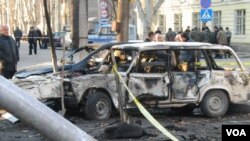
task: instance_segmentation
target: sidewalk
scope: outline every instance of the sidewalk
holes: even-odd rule
[[[51,62],[51,52],[49,48],[47,49],[40,49],[38,45],[37,51],[37,55],[36,56],[33,51],[32,53],[33,53],[32,55],[28,55],[29,51],[29,46],[28,42],[24,41],[22,41],[21,44],[19,51],[20,60],[19,61],[17,66],[17,70],[20,70],[29,66],[35,65],[46,62]],[[56,51],[57,59],[60,59],[62,56],[62,50],[57,49]]]
[[[232,49],[233,49],[237,52],[250,52],[250,44],[246,44],[236,43],[231,43],[231,45]]]

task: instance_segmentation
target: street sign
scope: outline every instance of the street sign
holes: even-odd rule
[[[211,0],[200,0],[200,5],[204,8],[209,8],[211,5]]]
[[[212,21],[213,17],[213,10],[211,9],[201,9],[200,12],[200,21],[203,22]]]

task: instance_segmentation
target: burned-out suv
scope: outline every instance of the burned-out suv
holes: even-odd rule
[[[81,110],[85,112],[86,116],[91,119],[104,119],[109,117],[114,108],[118,110],[118,101],[119,93],[115,76],[111,68],[116,64],[117,69],[127,84],[130,90],[145,107],[156,108],[179,107],[189,106],[196,107],[200,107],[203,114],[209,117],[216,117],[223,116],[227,111],[230,103],[243,103],[248,101],[250,97],[249,73],[244,67],[235,53],[231,48],[224,46],[204,43],[188,42],[163,42],[159,43],[145,43],[114,45],[98,64],[92,57],[93,62],[89,64],[88,74],[84,75],[78,75],[64,80],[64,88],[67,98],[65,103],[72,103],[74,100],[76,106],[80,107]],[[121,83],[121,90],[126,98],[126,102],[127,108],[136,108],[133,100],[127,93]],[[61,95],[58,92],[58,97]]]

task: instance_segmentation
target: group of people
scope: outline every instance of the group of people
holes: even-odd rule
[[[0,28],[0,74],[6,78],[11,79],[17,70],[17,64],[19,60],[19,56],[20,42],[22,38],[23,34],[21,30],[18,26],[16,28],[13,33],[14,33],[14,39],[10,34],[10,30],[8,25],[1,25]],[[34,27],[30,27],[30,30],[28,35],[29,49],[29,55],[33,54],[32,53],[32,50],[34,50],[34,54],[37,54],[37,41],[38,43],[40,48],[47,48],[48,38],[46,35],[41,33],[40,29],[35,29]]]
[[[47,43],[48,45],[49,40],[46,34],[44,33],[42,34],[41,30],[38,28],[35,29],[33,26],[31,26],[28,34],[29,51],[29,55],[32,55],[32,49],[34,52],[34,54],[37,54],[37,42],[41,50],[42,49],[46,49],[47,47]],[[22,37],[22,31],[18,28],[20,27],[16,27],[16,29],[14,31],[14,36],[16,41],[16,45],[18,48],[19,50],[20,46],[20,41]]]
[[[29,50],[29,55],[32,55],[32,50],[34,50],[34,54],[37,54],[37,41],[40,48],[41,49],[47,49],[47,45],[49,41],[48,37],[43,31],[43,34],[39,28],[36,29],[32,26],[31,26],[28,34]]]
[[[201,31],[196,27],[195,27],[191,30],[189,26],[188,26],[186,30],[183,32],[177,32],[179,33],[174,32],[170,27],[168,30],[168,31],[165,36],[165,41],[170,41],[189,42],[205,42],[214,44],[218,44],[230,46],[230,45],[232,34],[228,27],[226,27],[226,31],[221,27],[214,26],[214,30],[212,33],[210,30],[206,25],[204,28],[203,26]],[[158,28],[158,30],[154,32],[152,31],[149,32],[147,38],[143,41],[147,42],[156,41],[154,42],[159,42],[164,41],[163,36],[161,33],[161,32]]]

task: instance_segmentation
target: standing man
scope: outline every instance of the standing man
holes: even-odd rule
[[[19,50],[20,46],[20,41],[22,37],[23,33],[22,32],[19,28],[20,27],[16,27],[15,31],[14,32],[14,36],[16,41],[16,45],[18,48]]]
[[[219,31],[217,35],[218,44],[223,45],[227,45],[227,38],[226,33],[223,29],[223,27],[221,27],[220,26]],[[218,56],[216,53],[216,57],[221,58],[223,57],[223,53],[225,58],[228,56],[230,57],[230,54],[228,52],[224,52],[220,51],[219,53],[218,51]]]
[[[154,33],[155,32],[151,31],[148,33],[148,37],[143,41],[146,42],[152,42],[154,39]]]
[[[34,54],[37,54],[37,39],[38,35],[36,31],[32,25],[30,28],[30,30],[28,35],[29,49],[29,55],[32,55],[32,49],[34,49]]]
[[[227,45],[227,38],[226,33],[223,29],[223,27],[221,27],[220,26],[219,31],[217,34],[217,38],[218,44],[225,45]]]
[[[161,32],[159,28],[159,26],[155,32],[156,35],[158,33],[161,34]]]
[[[230,46],[231,38],[232,34],[228,27],[226,27],[226,31],[227,41],[227,45]]]
[[[16,44],[15,40],[9,35],[9,26],[5,25],[2,25],[0,28],[0,33],[1,31],[0,38],[0,59],[2,63],[3,68],[2,69],[2,74],[5,78],[10,79],[11,79],[16,71],[17,63],[19,60],[19,52],[17,47]]]
[[[218,44],[218,40],[217,35],[219,31],[219,28],[216,26],[214,26],[214,30],[212,40],[212,44]]]
[[[173,30],[172,32],[172,28],[169,28],[167,34],[166,32],[165,41],[175,41],[175,38],[176,34]]]
[[[154,42],[163,42],[164,40],[161,33],[156,33],[154,37]]]

